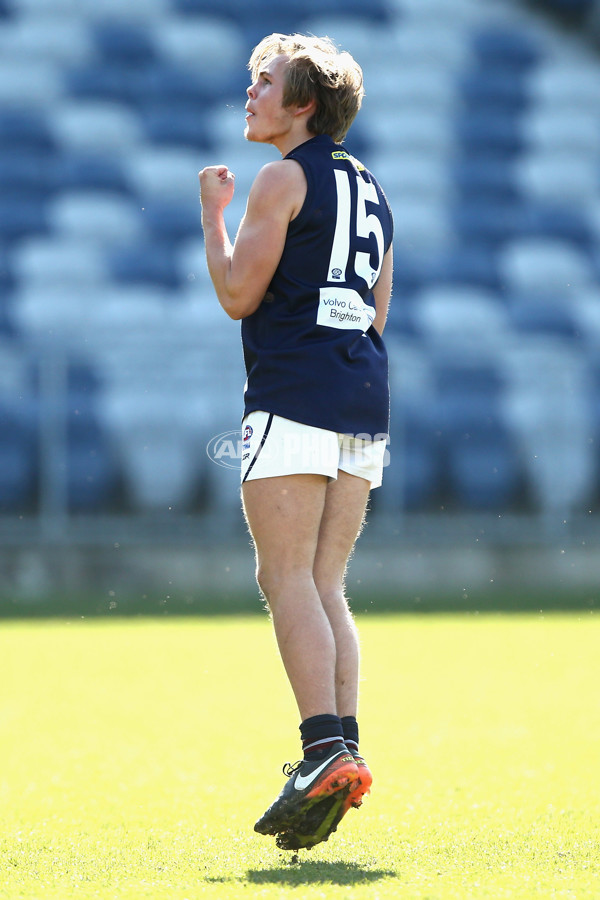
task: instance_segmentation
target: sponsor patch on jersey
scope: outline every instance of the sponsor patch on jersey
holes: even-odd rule
[[[249,441],[253,433],[253,429],[250,425],[246,425],[243,432],[243,441],[245,442]]]
[[[364,171],[365,167],[362,163],[352,156],[345,151],[332,151],[332,158],[335,160],[347,160],[351,162],[357,171]]]
[[[358,330],[366,332],[371,325],[375,316],[375,309],[364,302],[358,292],[348,288],[332,286],[320,289],[319,306],[317,316],[317,324],[327,327],[348,330]]]

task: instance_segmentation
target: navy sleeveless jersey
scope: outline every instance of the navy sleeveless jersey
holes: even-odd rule
[[[328,136],[320,135],[295,148],[286,156],[302,165],[307,181],[307,194],[300,213],[289,223],[283,254],[266,294],[256,311],[242,320],[242,338],[247,378],[244,400],[244,415],[259,409],[308,425],[348,434],[384,435],[388,432],[389,412],[388,361],[383,340],[372,324],[376,311],[372,291],[393,236],[392,215],[384,193],[371,174]]]

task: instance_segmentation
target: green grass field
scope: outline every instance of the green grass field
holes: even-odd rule
[[[547,616],[371,616],[358,618],[363,642],[361,745],[376,776],[372,795],[361,811],[351,811],[328,843],[299,854],[298,862],[252,830],[253,823],[282,786],[281,763],[298,757],[297,713],[278,658],[267,617],[5,622],[0,627],[0,898],[106,898],[192,900],[197,897],[395,898],[442,900],[473,898],[600,898],[600,618],[585,613]]]

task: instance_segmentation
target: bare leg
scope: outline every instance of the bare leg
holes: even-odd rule
[[[245,513],[255,545],[257,560],[257,580],[269,604],[281,657],[297,702],[301,719],[325,713],[336,714],[336,644],[331,624],[315,584],[313,569],[327,489],[327,479],[322,475],[299,474],[248,481],[243,485],[242,492]]]
[[[334,636],[336,651],[335,685],[337,714],[341,717],[357,715],[359,671],[359,641],[356,626],[345,597],[344,582],[346,567],[357,537],[361,530],[370,488],[370,482],[339,470],[337,480],[328,484],[313,571],[315,583]]]

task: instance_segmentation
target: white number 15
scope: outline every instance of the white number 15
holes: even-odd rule
[[[380,275],[384,254],[384,238],[380,219],[374,214],[367,214],[366,202],[378,204],[379,199],[374,185],[357,174],[357,205],[353,216],[349,174],[345,170],[334,170],[337,192],[337,218],[327,280],[340,283],[346,281],[346,272],[349,260],[351,235],[368,239],[370,234],[374,234],[377,245],[377,268],[372,268],[369,253],[361,251],[356,251],[354,269],[356,274],[364,280],[371,289]]]

